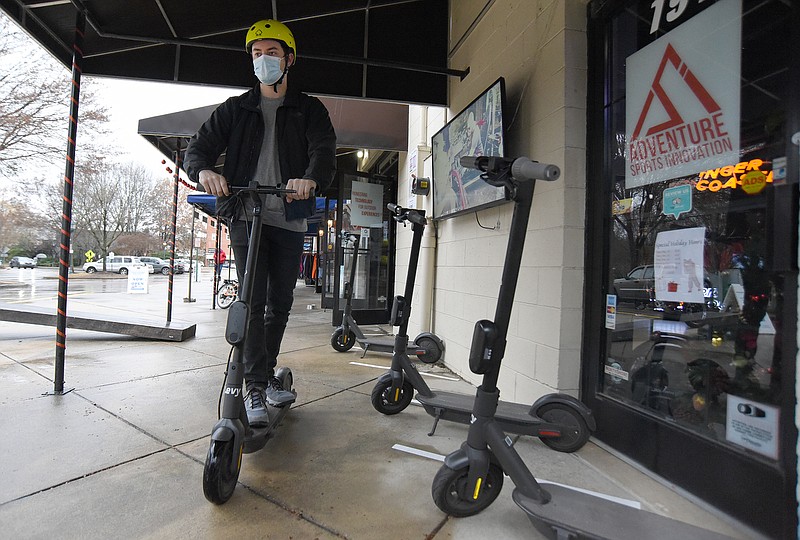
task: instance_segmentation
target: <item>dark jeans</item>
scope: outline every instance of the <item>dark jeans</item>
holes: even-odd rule
[[[246,340],[244,346],[244,377],[247,382],[265,383],[273,375],[293,300],[293,292],[298,278],[300,257],[302,253],[304,233],[263,225],[252,291],[252,295]],[[246,265],[250,225],[242,221],[235,221],[230,228],[231,247],[234,251],[239,282],[243,284]]]

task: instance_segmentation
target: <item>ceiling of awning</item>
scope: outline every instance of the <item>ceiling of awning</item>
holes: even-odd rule
[[[323,97],[321,100],[328,110],[337,136],[337,147],[346,148],[394,151],[408,151],[408,106],[394,103]],[[211,105],[153,117],[141,119],[138,126],[138,133],[171,159],[180,144],[181,149],[185,149],[188,140],[209,117],[217,105]]]
[[[296,36],[298,61],[290,74],[290,85],[313,94],[436,105],[447,105],[447,76],[466,76],[468,66],[455,70],[447,67],[448,0],[133,0],[0,0],[0,8],[16,21],[65,66],[71,67],[77,14],[82,11],[87,18],[82,50],[84,75],[103,76],[233,87],[249,87],[255,82],[250,61],[242,47],[248,25],[261,18],[276,18],[286,23]]]

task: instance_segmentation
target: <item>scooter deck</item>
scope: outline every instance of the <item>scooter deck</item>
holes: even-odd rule
[[[438,391],[429,396],[424,396],[418,393],[416,398],[430,415],[439,419],[465,424],[470,423],[475,397],[469,395],[452,392]],[[504,431],[516,434],[538,436],[539,428],[542,424],[541,420],[530,414],[530,405],[506,402],[500,401],[494,418]]]
[[[552,495],[551,501],[546,504],[541,504],[515,489],[512,494],[513,500],[528,516],[535,528],[550,538],[565,539],[594,539],[639,540],[646,538],[668,538],[672,540],[731,540],[727,536],[647,511],[637,509],[605,499],[557,485],[548,484],[543,488]]]
[[[358,340],[359,344],[364,348],[365,352],[372,351],[388,353],[393,353],[394,349],[394,337],[390,336],[386,336],[389,338],[371,337]],[[415,343],[410,342],[406,349],[406,354],[415,355],[419,348]]]
[[[264,447],[275,431],[291,407],[291,405],[278,408],[267,404],[267,409],[270,422],[265,426],[251,426],[252,433],[246,437],[243,447],[243,454],[252,453],[259,450]],[[292,391],[297,396],[296,391]]]

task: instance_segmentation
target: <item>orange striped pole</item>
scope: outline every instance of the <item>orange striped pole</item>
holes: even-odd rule
[[[76,142],[77,136],[80,88],[80,84],[83,56],[82,51],[86,17],[85,13],[81,11],[77,14],[73,50],[71,100],[69,117],[68,136],[64,182],[60,237],[58,304],[57,311],[54,389],[54,394],[64,394],[64,373],[66,338],[68,281],[71,255],[72,205]]]
[[[171,222],[170,249],[170,265],[173,271],[169,274],[167,312],[167,323],[171,322],[174,275],[174,269],[177,223],[177,209],[180,178],[180,170],[182,166],[181,145],[181,140],[177,138],[176,149],[173,160],[175,165],[174,177],[174,186],[172,206]]]

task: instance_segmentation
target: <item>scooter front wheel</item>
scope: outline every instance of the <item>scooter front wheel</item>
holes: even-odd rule
[[[586,443],[590,435],[590,430],[580,413],[570,406],[558,403],[550,403],[540,407],[535,413],[546,422],[561,425],[561,437],[540,437],[543,443],[552,449],[560,452],[569,453],[577,451]]]
[[[243,447],[236,448],[233,439],[225,441],[221,440],[212,440],[209,449],[205,463],[203,477],[203,488],[206,499],[215,504],[222,504],[228,501],[233,494],[237,483],[240,469]],[[235,460],[235,468],[231,467]]]
[[[392,415],[397,414],[404,410],[411,402],[414,392],[414,386],[406,379],[400,388],[394,391],[400,390],[397,395],[392,396],[392,384],[391,380],[378,382],[371,393],[371,401],[375,409],[379,412],[386,415]]]
[[[291,371],[288,367],[280,367],[275,373],[275,377],[280,380],[284,390],[291,391],[293,386],[293,375]]]
[[[347,352],[355,345],[356,337],[354,332],[349,330],[347,334],[344,333],[344,328],[340,326],[341,327],[336,328],[331,337],[331,345],[337,352]]]
[[[437,507],[444,512],[455,517],[466,517],[478,514],[492,504],[501,492],[504,478],[502,468],[491,462],[487,475],[483,482],[476,500],[471,493],[467,493],[467,487],[469,468],[453,469],[443,464],[435,476],[432,485],[432,496]]]

